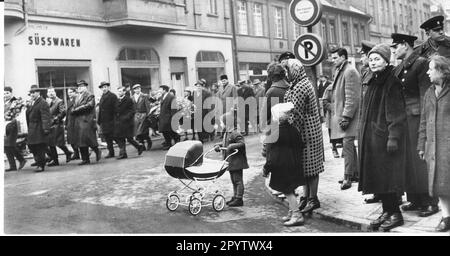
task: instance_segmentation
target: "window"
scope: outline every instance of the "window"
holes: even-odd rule
[[[397,22],[397,10],[396,1],[393,1],[392,6],[393,10],[394,24],[395,25],[399,24]]]
[[[366,35],[366,30],[365,25],[361,25],[361,35],[362,39],[360,40],[366,40],[367,36]]]
[[[355,46],[360,44],[360,39],[359,26],[358,24],[354,24],[353,27],[353,41]]]
[[[65,105],[67,102],[67,89],[71,88],[76,89],[77,87],[76,83],[80,80],[85,80],[89,85],[88,89],[92,91],[92,86],[90,82],[90,61],[68,60],[36,60],[36,64],[38,73],[38,84],[40,88],[54,87],[57,96],[64,101]],[[42,96],[45,96],[45,92],[44,92]]]
[[[343,22],[342,25],[342,41],[344,45],[349,45],[349,29],[348,24],[347,22]]]
[[[377,19],[376,14],[375,3],[374,1],[376,0],[369,0],[369,8],[370,14],[373,18],[373,24],[376,24]]]
[[[216,1],[218,0],[209,0],[209,13],[213,14],[217,14],[217,3]]]
[[[220,75],[225,74],[225,60],[221,52],[209,51],[201,51],[197,54],[196,58],[197,80],[202,78],[206,80],[208,85],[210,85],[217,82]]]
[[[301,26],[299,24],[295,23],[294,26],[294,37],[297,38],[301,35]]]
[[[402,4],[399,4],[399,11],[400,9],[399,13],[400,29],[401,30],[405,29],[404,28],[404,24],[403,13],[403,8]]]
[[[238,13],[238,33],[240,34],[247,35],[248,33],[247,19],[247,15],[246,2],[242,1],[237,1]]]
[[[329,37],[330,43],[337,43],[336,33],[336,29],[335,22],[334,20],[330,20],[329,23],[330,24]]]
[[[120,51],[118,58],[120,70],[121,80],[123,86],[131,86],[134,84],[141,84],[142,91],[145,93],[149,93],[152,90],[157,90],[160,85],[160,75],[159,77],[160,67],[159,58],[156,51],[151,48],[125,48]]]
[[[321,31],[324,42],[325,42],[329,41],[327,39],[327,26],[326,21],[327,20],[323,19],[321,21]]]
[[[263,36],[263,28],[262,9],[262,4],[256,3],[254,3],[253,10],[254,35],[257,36]]]
[[[283,9],[278,7],[275,7],[275,27],[276,31],[275,37],[278,38],[282,38],[284,37],[283,24]]]

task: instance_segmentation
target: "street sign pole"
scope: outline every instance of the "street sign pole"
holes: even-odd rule
[[[311,68],[312,78],[311,76],[312,83],[315,89],[316,89],[316,94],[318,89],[317,86],[317,78],[316,65],[312,65],[314,66],[311,66]],[[308,26],[307,28],[307,32],[309,33],[313,33],[313,31],[312,26]]]

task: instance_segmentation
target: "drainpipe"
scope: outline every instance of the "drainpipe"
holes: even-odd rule
[[[193,10],[194,26],[195,31],[197,28],[197,20],[196,15],[195,0],[192,0],[193,4]]]
[[[233,69],[235,80],[235,84],[239,79],[239,66],[237,48],[236,30],[235,27],[235,13],[234,0],[229,0],[230,10],[231,27],[232,31],[232,50],[234,66]]]
[[[28,17],[26,5],[26,0],[22,0],[22,5],[24,17],[24,25],[16,31],[15,36],[19,35],[20,34],[24,31],[25,31],[28,26]]]

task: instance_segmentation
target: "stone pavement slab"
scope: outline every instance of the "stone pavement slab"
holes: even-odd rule
[[[362,192],[357,191],[358,183],[353,183],[351,188],[346,190],[341,190],[338,181],[342,179],[344,174],[344,158],[334,158],[332,154],[331,147],[328,136],[328,132],[325,128],[323,129],[325,153],[325,171],[320,175],[318,197],[321,203],[321,208],[314,210],[315,216],[354,228],[361,231],[370,231],[369,224],[381,214],[382,210],[381,203],[366,204],[363,199],[372,195],[362,195]],[[422,233],[435,234],[434,229],[441,217],[441,212],[425,218],[418,217],[416,211],[411,212],[402,212],[405,223],[403,226],[391,230],[391,232],[410,233]],[[275,200],[281,200],[287,207],[287,203],[280,198],[274,195]],[[273,191],[268,186],[269,179],[266,179],[266,186],[269,191]],[[299,195],[303,194],[301,186],[297,191]],[[338,148],[340,155],[343,148]],[[405,202],[405,195],[402,200]]]

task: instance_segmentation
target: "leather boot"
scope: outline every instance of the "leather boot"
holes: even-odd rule
[[[395,212],[384,222],[382,223],[380,227],[383,232],[386,232],[396,227],[403,225],[404,223],[402,214],[399,212]]]
[[[238,207],[243,206],[243,199],[241,198],[235,198],[235,199],[227,205],[230,207]]]
[[[299,210],[302,211],[306,206],[308,201],[307,198],[302,196],[301,198],[300,196],[299,205]]]
[[[317,197],[312,198],[308,199],[308,203],[307,204],[303,210],[301,210],[301,213],[310,214],[312,213],[312,211],[318,208],[320,208],[320,203]]]
[[[370,223],[370,228],[373,230],[378,230],[378,229],[390,216],[391,215],[387,212],[383,212],[378,218]]]
[[[282,216],[282,221],[285,222],[290,220],[292,216],[293,212],[292,210],[289,210],[287,215],[283,217]]]
[[[287,226],[299,226],[304,224],[304,219],[302,213],[298,210],[296,210],[292,212],[292,216],[291,216],[290,220],[287,221],[282,225]]]
[[[446,217],[441,219],[438,225],[435,229],[437,232],[445,232],[450,230],[450,217]]]

